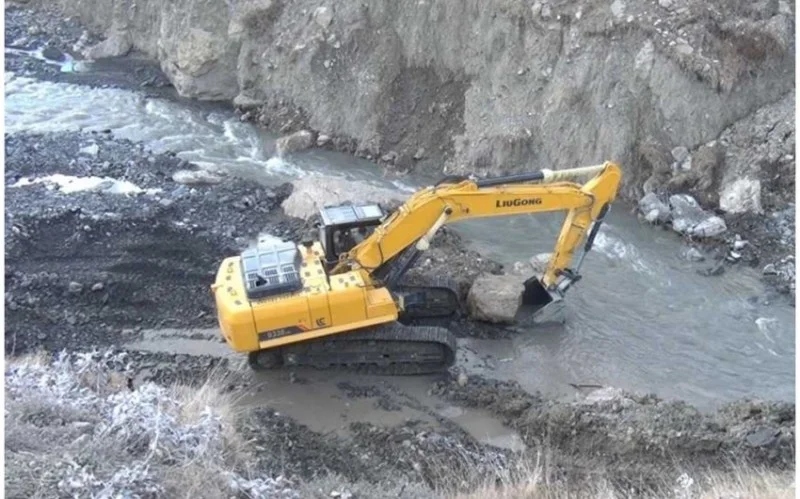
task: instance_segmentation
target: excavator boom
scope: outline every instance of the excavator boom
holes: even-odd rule
[[[404,278],[443,225],[464,220],[566,210],[566,216],[545,272],[526,281],[525,302],[540,309],[562,298],[567,288],[579,279],[578,269],[617,193],[622,175],[617,164],[609,162],[600,165],[557,171],[548,170],[496,178],[447,178],[410,196],[403,205],[385,218],[374,205],[326,207],[321,210],[323,222],[320,240],[269,248],[254,248],[222,262],[213,289],[223,336],[234,350],[248,352],[253,368],[271,368],[284,364],[309,365],[319,367],[338,366],[390,373],[416,373],[436,371],[453,363],[455,356],[455,338],[445,327],[419,326],[416,322],[439,318],[450,319],[459,308],[459,297],[453,286],[436,279],[425,285],[410,285]],[[347,238],[356,232],[362,236],[359,243]],[[571,267],[577,251],[581,253],[576,266]]]
[[[425,250],[436,232],[442,225],[462,220],[567,210],[567,214],[550,260],[542,279],[542,285],[547,289],[555,289],[560,276],[567,271],[575,252],[586,237],[591,224],[602,219],[616,196],[622,174],[616,164],[608,162],[601,165],[558,171],[547,170],[528,174],[478,180],[464,180],[457,183],[428,187],[413,195],[365,240],[353,248],[332,271],[332,275],[348,270],[359,268],[378,273],[399,254],[410,249]],[[582,185],[565,181],[593,175],[591,179]]]

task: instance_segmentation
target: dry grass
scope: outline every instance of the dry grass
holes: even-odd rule
[[[736,498],[771,499],[786,499],[795,497],[795,473],[779,473],[767,471],[740,470],[733,473],[724,474],[720,473],[708,474],[704,477],[700,494],[695,497],[702,499]]]
[[[60,359],[38,354],[9,361],[6,372],[6,497],[38,498],[68,496],[106,497],[119,496],[208,498],[229,497],[294,497],[287,482],[256,474],[249,468],[253,460],[245,443],[235,430],[237,414],[235,397],[224,390],[227,376],[223,371],[212,371],[201,386],[174,385],[166,388],[147,383],[131,389],[123,359],[109,354],[78,355]]]
[[[686,474],[676,478],[673,483],[664,483],[663,488],[649,497],[663,499],[671,498],[678,499],[787,499],[795,497],[795,478],[793,473],[782,473],[760,470],[740,468],[732,472],[702,473],[695,479]],[[443,493],[442,496],[451,499],[565,499],[569,498],[616,499],[641,496],[625,494],[613,488],[608,481],[600,477],[592,483],[571,484],[549,480],[541,468],[533,468],[529,475],[513,483],[506,483],[498,485],[488,484],[467,493]]]
[[[631,496],[614,489],[603,470],[589,469],[585,478],[569,484],[557,477],[564,464],[549,452],[510,455],[463,449],[446,458],[429,453],[419,470],[421,480],[392,481],[394,477],[375,477],[380,483],[351,482],[335,474],[301,484],[272,480],[250,467],[256,462],[247,444],[235,429],[239,414],[237,397],[223,388],[229,384],[225,371],[212,371],[200,386],[173,385],[167,388],[143,385],[131,391],[126,373],[108,369],[109,359],[77,361],[78,367],[43,354],[8,361],[6,375],[6,497],[44,498],[68,495],[80,490],[79,495],[112,496],[134,495],[199,499],[225,497],[328,497],[336,491],[343,497],[383,497],[475,499],[543,499],[588,498],[615,499]],[[783,499],[795,496],[794,474],[759,470],[742,466],[730,473],[697,473],[665,477],[661,489],[652,497],[682,499]]]

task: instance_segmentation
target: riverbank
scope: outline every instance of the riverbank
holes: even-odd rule
[[[396,497],[399,493],[406,497],[573,497],[707,497],[709,493],[781,498],[793,495],[793,407],[779,404],[738,403],[717,414],[703,417],[683,404],[665,404],[653,398],[643,399],[604,390],[572,404],[548,402],[511,385],[482,380],[463,383],[444,379],[431,387],[467,405],[478,403],[502,414],[509,424],[528,427],[524,437],[532,444],[527,452],[514,452],[482,445],[458,429],[443,431],[418,420],[390,428],[353,422],[349,439],[318,433],[267,407],[242,411],[236,393],[226,388],[236,381],[236,374],[216,369],[209,378],[192,373],[190,386],[130,382],[142,362],[117,351],[59,356],[55,360],[42,355],[12,360],[7,370],[6,396],[8,400],[6,490],[9,497],[64,493],[76,489],[168,497],[191,490],[193,497]],[[32,433],[52,435],[46,439],[30,439]]]

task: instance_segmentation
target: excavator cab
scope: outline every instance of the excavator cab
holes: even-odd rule
[[[336,206],[327,206],[320,209],[321,224],[319,226],[321,243],[325,252],[325,262],[329,268],[337,264],[341,255],[347,253],[355,246],[371,235],[375,228],[380,225],[385,215],[382,209],[376,204],[364,204],[358,205],[344,204]]]

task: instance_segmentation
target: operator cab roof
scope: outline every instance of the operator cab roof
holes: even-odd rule
[[[319,209],[324,226],[351,224],[355,224],[359,225],[365,222],[375,222],[380,221],[384,214],[380,207],[376,204],[365,204],[361,205],[350,205],[328,206]]]

